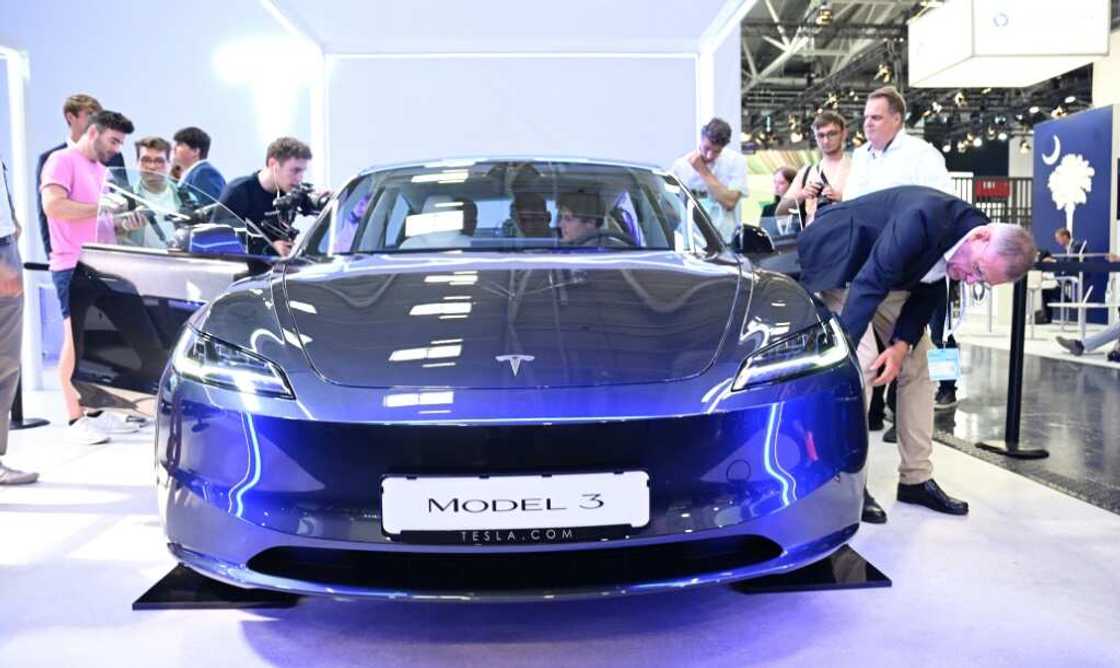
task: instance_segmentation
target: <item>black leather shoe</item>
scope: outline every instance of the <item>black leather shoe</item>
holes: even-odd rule
[[[892,427],[885,432],[882,438],[883,442],[888,443],[897,443],[897,435],[896,426],[892,425]]]
[[[874,499],[865,488],[864,493],[864,501],[861,520],[864,522],[878,524],[882,524],[887,522],[887,515],[885,511]]]
[[[1120,363],[1120,349],[1112,349],[1107,355],[1107,359],[1109,362]]]
[[[930,479],[923,483],[910,485],[899,483],[897,493],[897,501],[922,505],[938,512],[955,515],[968,515],[969,507],[967,502],[952,498],[943,491],[934,480]]]
[[[885,426],[884,421],[882,417],[877,418],[873,417],[869,419],[868,426],[868,430],[873,432],[883,430]]]
[[[958,404],[955,389],[945,389],[938,391],[935,397],[935,411],[944,411],[954,409]]]

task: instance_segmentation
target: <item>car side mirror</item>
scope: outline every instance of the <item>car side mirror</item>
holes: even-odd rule
[[[774,243],[768,234],[761,228],[751,225],[741,225],[731,241],[732,248],[739,254],[758,255],[762,254],[766,255],[775,253]]]

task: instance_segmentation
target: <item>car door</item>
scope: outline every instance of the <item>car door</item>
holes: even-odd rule
[[[84,245],[70,287],[70,307],[76,359],[73,381],[86,407],[118,407],[150,412],[147,400],[155,394],[162,371],[186,321],[197,310],[242,277],[270,269],[270,259],[246,256],[244,222],[204,194],[163,176],[157,180],[151,173],[130,172],[107,179],[98,217],[98,242]]]

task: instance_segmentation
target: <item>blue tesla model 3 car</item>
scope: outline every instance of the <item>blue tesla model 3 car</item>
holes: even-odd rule
[[[824,558],[851,539],[859,526],[867,449],[861,382],[854,355],[836,319],[790,278],[762,270],[721,241],[696,201],[671,175],[652,167],[586,160],[485,158],[378,168],[359,174],[338,191],[287,259],[267,261],[221,253],[171,251],[142,271],[154,251],[87,247],[82,271],[107,294],[124,293],[154,321],[172,311],[185,320],[165,368],[149,389],[130,375],[133,390],[157,390],[155,455],[159,505],[169,549],[180,562],[205,575],[236,585],[311,594],[397,599],[515,599],[613,595],[678,589],[784,572]],[[79,366],[79,375],[111,385],[128,374],[104,360]],[[227,227],[205,224],[192,231],[212,241]]]

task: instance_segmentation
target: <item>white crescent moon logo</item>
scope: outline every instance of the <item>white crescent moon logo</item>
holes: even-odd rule
[[[1043,162],[1047,165],[1054,165],[1057,161],[1059,157],[1061,149],[1059,137],[1056,135],[1053,137],[1054,141],[1054,147],[1052,153],[1049,155],[1043,155],[1042,158]]]

